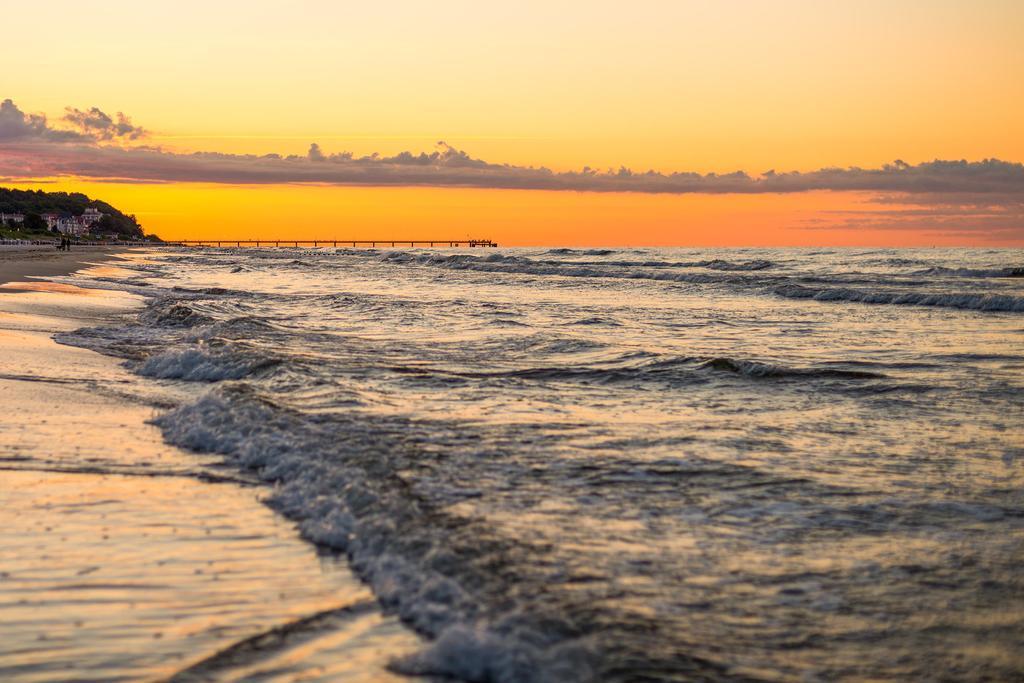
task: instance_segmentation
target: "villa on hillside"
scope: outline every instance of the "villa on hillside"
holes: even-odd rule
[[[41,216],[47,224],[49,230],[72,236],[82,236],[88,234],[92,226],[100,221],[105,214],[90,206],[79,216],[72,216],[67,214],[47,213]]]
[[[18,213],[10,213],[0,212],[0,226],[5,225],[16,224],[14,223],[20,224],[24,222],[24,214]]]

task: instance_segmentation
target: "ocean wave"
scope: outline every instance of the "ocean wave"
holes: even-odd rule
[[[194,289],[196,288],[188,288],[180,286],[174,286],[171,291],[178,293],[183,293],[195,295],[210,296],[222,296],[230,294],[236,296],[246,296],[248,292],[227,289],[219,287],[213,287]]]
[[[269,504],[298,523],[301,534],[315,543],[346,553],[354,570],[371,585],[380,602],[416,630],[435,639],[421,651],[395,664],[400,671],[502,683],[591,680],[590,662],[594,656],[559,621],[536,614],[528,618],[507,604],[507,588],[503,574],[475,570],[477,561],[498,562],[510,541],[498,540],[471,520],[453,518],[411,496],[395,473],[404,449],[387,435],[404,432],[399,425],[368,424],[358,415],[343,423],[321,423],[280,407],[244,385],[215,390],[193,403],[166,413],[154,420],[168,442],[194,451],[219,454],[277,485]]]
[[[514,369],[510,370],[446,373],[466,378],[485,379],[505,378],[541,381],[581,381],[602,384],[637,382],[658,382],[679,385],[708,382],[707,371],[728,372],[750,379],[803,380],[826,379],[870,380],[887,378],[884,373],[828,366],[792,367],[756,361],[719,357],[657,357],[632,360],[624,364],[603,366],[577,366],[573,365]],[[435,372],[427,368],[418,367],[405,370],[411,373],[431,374]]]
[[[531,325],[520,321],[508,318],[494,318],[485,322],[485,325],[499,327],[516,327],[527,328]]]
[[[174,379],[199,382],[216,382],[226,380],[238,380],[277,364],[279,360],[227,349],[212,351],[194,347],[182,349],[174,349],[153,355],[139,364],[135,369],[138,374],[159,379]]]
[[[594,317],[584,318],[569,322],[564,324],[575,326],[614,326],[616,327],[621,326],[621,323],[613,319],[604,317]]]
[[[89,349],[97,352],[131,361],[143,362],[150,354],[150,350],[165,343],[164,331],[160,328],[131,325],[120,327],[102,327],[86,328],[54,334],[54,340],[59,343]]]
[[[927,265],[928,261],[918,259],[899,257],[889,257],[885,258],[866,259],[856,262],[860,265],[875,266],[888,266],[897,267]]]
[[[550,265],[571,265],[610,266],[624,268],[701,268],[710,270],[727,271],[758,271],[776,267],[776,262],[762,259],[756,259],[748,261],[729,261],[721,259],[691,261],[643,260],[587,261],[561,261],[543,260],[537,262]]]
[[[703,367],[715,370],[732,372],[754,378],[811,378],[864,379],[881,379],[887,376],[883,374],[869,371],[814,367],[806,368],[794,368],[753,361],[739,360],[728,358],[714,358],[703,363]]]
[[[105,282],[114,284],[116,289],[121,289],[124,287],[140,288],[151,287],[152,283],[148,282],[141,277],[117,277],[100,276],[91,278],[91,282]]]
[[[617,250],[609,249],[582,249],[560,248],[554,248],[545,252],[546,254],[557,255],[577,255],[600,256],[606,256],[617,252]]]
[[[439,254],[417,255],[406,252],[393,252],[383,257],[389,262],[437,267],[453,270],[523,275],[621,279],[689,283],[705,283],[710,284],[737,281],[750,276],[717,274],[704,272],[674,272],[670,270],[630,270],[623,267],[597,262],[593,265],[554,261],[539,262],[520,257],[496,254],[485,257],[478,257],[461,254],[449,255]],[[732,268],[720,264],[711,270],[727,271],[756,271],[765,268],[759,263],[749,268],[734,264]],[[663,264],[648,266],[661,268]]]
[[[496,253],[480,256],[465,254],[448,254],[438,253],[418,254],[406,251],[386,252],[381,258],[385,262],[408,263],[445,267],[464,270],[487,264],[501,264],[526,268],[548,268],[552,267],[577,268],[581,267],[650,268],[700,268],[723,271],[758,271],[775,267],[777,263],[764,259],[754,259],[747,261],[730,261],[722,259],[698,260],[692,261],[639,259],[623,260],[563,260],[539,259],[508,254]],[[610,250],[570,251],[568,253],[593,256],[608,255],[616,252]],[[560,250],[554,250],[545,253],[567,253]]]
[[[512,639],[492,629],[457,625],[448,629],[435,641],[421,651],[397,660],[391,667],[398,672],[413,676],[444,677],[473,682],[505,681],[527,683],[531,681],[583,681],[592,679],[588,657],[578,646],[553,648],[553,652],[545,652],[531,643]],[[538,669],[538,661],[547,665],[542,669]]]
[[[576,337],[554,337],[542,333],[530,338],[522,338],[525,343],[522,348],[523,352],[549,355],[557,355],[591,353],[605,351],[609,348],[609,344],[603,341]]]
[[[714,270],[737,271],[756,271],[771,268],[775,265],[772,261],[761,259],[756,259],[751,261],[737,262],[732,262],[720,259],[716,259],[711,261],[701,262],[697,265]]]
[[[149,325],[179,327],[193,327],[213,323],[213,318],[197,311],[185,303],[171,299],[154,299],[139,316],[141,322]]]
[[[252,315],[245,315],[221,320],[212,320],[200,326],[196,326],[184,337],[188,341],[212,342],[225,339],[246,339],[267,337],[278,331],[268,319]]]
[[[1024,266],[989,268],[953,268],[936,266],[914,272],[915,275],[934,275],[950,277],[977,278],[1024,278]]]
[[[835,287],[816,288],[790,284],[776,287],[773,292],[782,297],[792,299],[807,299],[823,302],[845,302],[874,304],[936,307],[991,312],[1024,312],[1024,297],[994,294],[938,293],[901,291],[895,290],[876,290]]]

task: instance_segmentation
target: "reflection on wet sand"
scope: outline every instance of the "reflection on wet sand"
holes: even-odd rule
[[[389,680],[388,658],[417,647],[417,639],[380,612],[371,593],[334,556],[319,556],[313,547],[298,538],[292,526],[259,502],[260,490],[203,459],[164,445],[157,430],[146,422],[171,396],[157,386],[152,394],[125,398],[126,372],[113,360],[88,351],[58,346],[49,338],[52,333],[107,319],[115,312],[137,305],[133,297],[44,282],[17,283],[17,289],[35,292],[0,296],[0,387],[4,408],[0,435],[0,681],[111,680],[156,680],[178,675],[181,680],[239,680],[271,672],[283,680]],[[231,654],[245,650],[244,662]]]

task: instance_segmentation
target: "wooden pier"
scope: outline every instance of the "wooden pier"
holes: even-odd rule
[[[290,247],[297,248],[301,246],[315,247],[328,246],[335,247],[342,246],[375,248],[379,246],[400,247],[406,246],[413,247],[460,247],[465,246],[473,248],[479,247],[492,248],[498,246],[494,241],[483,239],[444,240],[396,240],[388,239],[366,240],[330,239],[300,240],[288,239],[284,240],[274,239],[245,240],[229,239],[205,239],[201,240],[170,240],[162,243],[167,246],[248,247]]]

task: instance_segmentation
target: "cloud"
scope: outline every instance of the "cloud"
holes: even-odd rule
[[[62,120],[76,128],[84,135],[97,140],[104,140],[123,139],[134,140],[147,136],[147,131],[131,123],[130,119],[120,112],[116,114],[116,121],[109,115],[95,107],[85,111],[67,106]]]
[[[118,140],[136,140],[146,136],[147,132],[142,128],[133,124],[127,116],[120,112],[116,113],[116,119],[95,107],[85,111],[75,108],[67,107],[61,121],[70,127],[62,128],[51,126],[46,116],[39,114],[27,114],[21,111],[10,98],[0,102],[0,144],[13,141],[28,142],[69,143],[82,143],[86,144]]]
[[[756,194],[826,191],[868,193],[864,210],[823,213],[801,224],[806,229],[832,229],[909,230],[1024,240],[1024,164],[994,159],[976,161],[938,160],[911,165],[900,159],[879,168],[836,167],[804,172],[781,173],[771,170],[755,176],[742,171],[724,174],[639,172],[626,168],[602,171],[586,167],[577,171],[556,172],[545,168],[494,163],[476,158],[441,141],[429,152],[357,156],[349,152],[328,154],[314,141],[305,155],[252,155],[209,152],[177,153],[137,143],[148,134],[121,112],[112,117],[96,107],[86,110],[68,107],[56,127],[41,114],[25,114],[9,99],[0,102],[0,177],[7,182],[64,177],[80,177],[128,183],[196,182],[232,184],[317,184],[347,186],[417,186],[591,192],[627,192],[657,194]]]
[[[818,217],[806,220],[801,227],[808,229],[853,229],[887,231],[908,231],[998,239],[1024,240],[1024,196],[1008,194],[928,193],[916,195],[883,195],[871,197],[865,204],[865,208],[839,211],[822,211]]]
[[[312,143],[307,154],[308,159],[311,161],[323,161],[327,159],[327,158],[323,153],[317,143]]]
[[[14,103],[10,98],[0,102],[0,143],[13,140],[33,140],[55,142],[84,141],[88,137],[74,131],[56,130],[50,127],[45,116],[37,114],[24,114]]]
[[[315,184],[368,186],[422,186],[590,192],[629,192],[659,194],[788,193],[824,190],[877,193],[877,202],[932,207],[933,214],[906,214],[907,207],[848,216],[851,225],[912,225],[914,221],[955,222],[958,215],[969,224],[1024,232],[1024,164],[993,159],[977,161],[937,160],[914,165],[898,160],[879,168],[837,167],[804,172],[765,172],[755,176],[742,171],[724,174],[639,172],[624,168],[600,171],[585,167],[578,171],[555,172],[546,168],[493,163],[476,158],[441,141],[432,152],[356,156],[349,152],[328,154],[313,142],[306,155],[253,155],[204,152],[181,154],[143,145],[125,146],[146,134],[121,113],[114,118],[95,108],[84,111],[69,107],[61,121],[72,128],[53,128],[43,115],[23,113],[10,99],[0,102],[0,175],[14,178],[83,177],[124,182],[195,182],[237,184]]]

